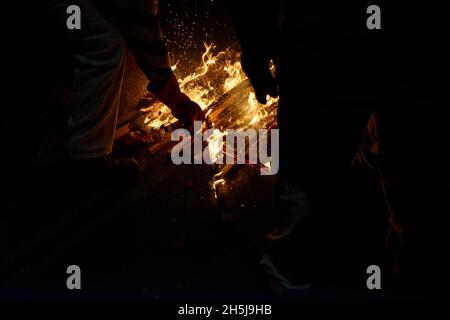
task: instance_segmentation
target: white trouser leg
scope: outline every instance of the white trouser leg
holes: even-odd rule
[[[82,21],[81,30],[69,32],[76,51],[75,57],[77,70],[71,114],[67,128],[67,148],[70,156],[75,159],[84,159],[98,157],[111,153],[116,128],[119,105],[120,94],[125,65],[126,46],[122,37],[115,27],[108,23],[90,2],[81,0]]]

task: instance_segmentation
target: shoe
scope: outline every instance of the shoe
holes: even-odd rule
[[[279,225],[266,235],[266,240],[270,242],[280,240],[289,236],[299,224],[303,220],[310,215],[311,210],[308,197],[305,193],[298,189],[292,184],[286,180],[280,182],[278,194],[279,209],[281,213],[280,221]]]
[[[294,281],[290,279],[279,271],[269,254],[265,253],[262,258],[260,262],[260,266],[262,267],[264,272],[268,278],[270,283],[271,288],[276,292],[282,293],[291,292],[302,292],[310,289],[312,283],[310,279],[301,281]]]

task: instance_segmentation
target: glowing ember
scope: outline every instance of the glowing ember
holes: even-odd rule
[[[227,134],[225,129],[246,130],[250,128],[259,129],[269,129],[276,126],[276,109],[278,105],[278,99],[267,97],[267,105],[259,104],[239,61],[240,55],[229,49],[213,54],[214,46],[205,44],[205,50],[201,58],[201,65],[191,74],[184,78],[178,78],[181,90],[206,111],[214,133],[209,139],[209,156],[214,164],[222,156],[224,147],[223,139]],[[159,131],[163,127],[167,127],[176,122],[169,109],[161,103],[157,103],[144,110],[146,114],[145,125],[152,130]],[[219,171],[211,180],[211,185],[217,199],[219,197],[218,193],[226,183],[225,176],[230,167],[216,165]],[[171,68],[177,73],[177,64]]]
[[[251,89],[246,76],[242,69],[239,59],[239,55],[228,49],[217,54],[213,53],[214,45],[205,44],[205,50],[201,58],[202,62],[195,72],[184,78],[179,79],[180,89],[193,100],[200,105],[203,110],[208,110],[208,115],[211,115],[215,108],[208,109],[228,92],[243,84],[243,90],[238,94],[242,97],[247,97],[246,101],[239,101],[231,106],[233,110],[231,111],[225,110],[226,118],[216,117],[212,118],[214,128],[246,129],[251,127],[264,128],[275,122],[275,107],[278,103],[278,99],[268,98],[268,103],[265,105],[260,105]],[[160,103],[156,103],[145,110],[141,110],[148,113],[145,120],[145,124],[149,127],[158,130],[163,126],[168,126],[176,121],[167,107]],[[177,64],[171,68],[177,73]]]

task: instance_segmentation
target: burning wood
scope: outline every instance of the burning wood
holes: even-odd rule
[[[181,90],[200,106],[207,114],[207,127],[216,129],[210,139],[218,141],[214,148],[209,150],[211,159],[218,159],[218,155],[224,151],[223,137],[227,135],[226,129],[245,130],[252,128],[257,129],[270,129],[276,127],[276,111],[279,100],[268,97],[268,103],[264,105],[259,104],[239,61],[239,55],[229,49],[213,55],[214,45],[205,45],[205,51],[202,55],[202,62],[195,72],[179,81]],[[158,142],[152,145],[148,150],[153,154],[163,149],[171,148],[170,132],[179,126],[168,108],[159,102],[155,102],[154,104],[140,111],[145,112],[144,126],[149,133],[155,135]],[[214,164],[216,174],[212,177],[210,184],[217,202],[219,212],[225,220],[230,220],[231,216],[227,211],[224,192],[228,174],[234,166],[233,164],[220,165]],[[172,69],[177,72],[176,64]]]

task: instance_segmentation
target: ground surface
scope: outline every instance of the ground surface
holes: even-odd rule
[[[121,156],[132,156],[139,160],[143,172],[136,187],[125,190],[116,186],[98,188],[85,184],[73,185],[59,153],[34,166],[22,188],[20,199],[8,207],[2,234],[6,238],[7,259],[11,261],[6,288],[1,291],[2,295],[37,298],[52,297],[67,297],[65,268],[73,263],[81,266],[83,273],[83,290],[76,297],[167,299],[214,298],[252,298],[272,296],[267,279],[259,263],[263,253],[268,248],[263,236],[272,226],[277,213],[274,207],[274,179],[262,178],[254,168],[240,167],[230,174],[225,194],[226,209],[234,218],[232,222],[223,220],[209,183],[214,173],[213,167],[206,165],[191,165],[175,166],[170,162],[166,149],[152,156],[146,148],[121,148],[115,153]],[[377,199],[376,180],[362,176],[357,179],[357,209],[347,212],[339,212],[316,234],[327,233],[326,239],[334,239],[333,243],[326,244],[327,250],[335,252],[325,259],[319,274],[320,295],[335,295],[334,291],[361,287],[365,278],[360,266],[380,261],[385,217],[377,205],[363,202]],[[302,259],[302,248],[291,245],[282,250],[297,263]],[[353,271],[357,282],[348,281]]]
[[[269,246],[264,241],[264,235],[273,225],[277,212],[274,206],[274,179],[265,179],[253,168],[239,168],[230,175],[225,195],[226,210],[234,217],[232,222],[223,220],[209,183],[215,171],[208,165],[176,166],[170,163],[166,149],[151,155],[145,146],[140,148],[117,148],[116,155],[136,157],[143,171],[136,187],[126,190],[113,185],[106,188],[95,188],[87,181],[74,183],[66,166],[61,137],[48,133],[50,126],[33,112],[22,125],[12,126],[8,133],[13,136],[8,158],[17,163],[12,174],[12,185],[8,185],[13,201],[3,202],[0,229],[2,255],[0,297],[50,298],[141,298],[145,299],[244,298],[273,297],[267,278],[261,271],[260,259]],[[315,234],[324,239],[316,254],[321,260],[317,273],[317,296],[339,297],[352,288],[364,288],[365,272],[364,265],[380,263],[386,219],[376,177],[359,173],[352,182],[342,181],[343,186],[353,185],[349,191],[357,202],[351,211],[331,211],[329,219]],[[191,19],[199,10],[186,1],[178,8],[162,7],[162,25],[172,60],[188,67],[180,72],[185,76],[193,71],[206,41],[216,43],[218,51],[223,50],[236,40],[228,22],[218,18],[222,16],[217,10],[205,10],[203,19]],[[137,110],[135,106],[145,87],[141,73],[129,63],[119,122],[126,122]],[[83,276],[83,290],[77,294],[66,290],[66,267],[72,264],[80,265]],[[304,258],[301,246],[280,246],[280,251],[299,266]],[[13,118],[21,125],[23,116],[15,114]],[[65,122],[58,118],[59,130],[63,131]],[[36,157],[36,144],[45,146]],[[30,158],[39,160],[30,165]],[[42,137],[48,141],[35,141]]]

